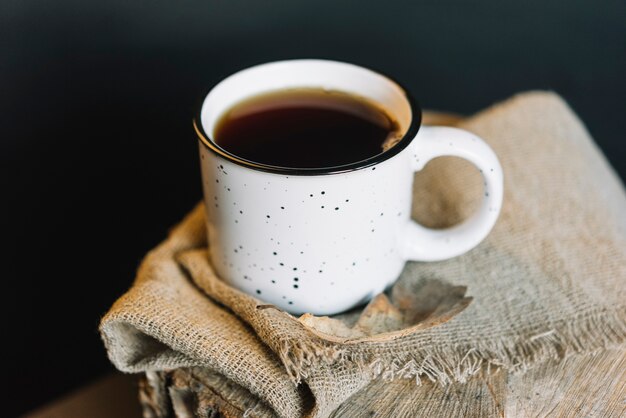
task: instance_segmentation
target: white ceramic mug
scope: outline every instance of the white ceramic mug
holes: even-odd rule
[[[346,63],[322,60],[294,60],[264,64],[241,71],[223,80],[209,92],[194,123],[198,135],[211,262],[219,276],[233,286],[292,313],[334,314],[364,303],[396,280],[406,261],[431,261],[447,259],[464,253],[479,244],[491,230],[499,214],[503,193],[502,171],[496,155],[479,137],[457,128],[421,126],[421,111],[404,88],[389,78],[371,70]],[[396,118],[404,135],[400,141],[385,152],[367,159],[342,166],[305,169],[276,167],[245,160],[228,152],[215,143],[213,136],[218,119],[234,105],[249,97],[277,90],[302,87],[335,90],[363,97],[375,103]],[[480,170],[484,179],[484,195],[481,207],[468,219],[456,226],[441,230],[425,228],[411,219],[413,173],[423,168],[428,161],[439,156],[456,156],[469,160]]]

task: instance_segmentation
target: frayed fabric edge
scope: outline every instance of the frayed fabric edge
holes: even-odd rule
[[[394,346],[400,353],[394,358],[376,356],[365,350],[348,354],[346,348],[320,340],[318,342],[281,340],[279,355],[291,379],[297,384],[306,379],[312,370],[323,365],[337,368],[349,362],[357,366],[372,379],[379,378],[388,380],[401,379],[414,379],[417,385],[421,385],[424,379],[445,386],[455,382],[464,383],[472,376],[484,369],[488,374],[500,369],[515,373],[522,373],[548,361],[559,361],[576,354],[588,354],[626,342],[626,309],[622,309],[584,314],[570,321],[563,321],[559,324],[524,339],[499,339],[495,341],[485,341],[474,346],[460,344],[446,347],[425,347],[413,352]]]

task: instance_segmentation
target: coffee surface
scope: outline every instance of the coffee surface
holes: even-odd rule
[[[318,168],[333,167],[358,162],[381,153],[386,140],[396,138],[399,134],[398,124],[382,110],[365,99],[345,93],[320,89],[294,89],[272,92],[250,98],[235,105],[224,114],[217,123],[213,137],[219,147],[241,158],[251,161],[280,167],[299,168]]]

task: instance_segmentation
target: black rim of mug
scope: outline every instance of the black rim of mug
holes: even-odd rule
[[[202,105],[208,94],[204,95],[192,124],[201,143],[213,153],[235,164],[252,169],[276,174],[304,176],[309,175],[322,175],[339,174],[373,167],[399,154],[414,140],[421,125],[422,112],[418,103],[406,88],[399,81],[381,72],[360,66],[385,77],[401,88],[409,104],[411,111],[411,121],[409,127],[401,139],[391,148],[381,153],[366,159],[343,165],[327,167],[303,168],[283,167],[254,162],[237,156],[220,147],[205,131],[201,122]]]

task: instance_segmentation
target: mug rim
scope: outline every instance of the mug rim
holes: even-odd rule
[[[408,89],[394,78],[380,71],[367,67],[335,60],[318,60],[351,65],[379,74],[399,87],[406,98],[411,111],[411,120],[408,128],[400,140],[387,150],[368,158],[354,162],[337,166],[302,168],[278,166],[251,161],[238,156],[221,147],[206,133],[202,124],[201,114],[204,102],[215,86],[210,89],[203,97],[193,120],[194,129],[202,145],[214,154],[240,166],[255,170],[276,174],[304,176],[340,174],[368,168],[379,164],[395,156],[405,149],[415,138],[421,126],[422,116],[421,108]],[[276,63],[285,63],[308,60],[278,60],[264,63],[248,67],[236,72],[221,80],[220,82],[242,71],[264,65]]]

